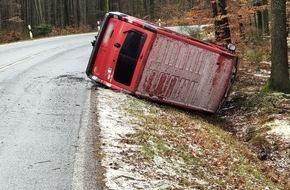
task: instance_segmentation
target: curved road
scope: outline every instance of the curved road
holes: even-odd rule
[[[85,75],[85,71],[91,49],[90,41],[94,40],[94,34],[85,34],[44,39],[0,45],[0,168],[0,190],[38,190],[92,189],[96,189],[94,175],[94,163],[92,154],[92,137],[87,137],[91,132],[89,121],[89,110],[90,84]],[[84,169],[87,164],[91,165],[92,172],[88,174]],[[89,145],[84,145],[84,142],[88,143],[87,139],[91,141]]]

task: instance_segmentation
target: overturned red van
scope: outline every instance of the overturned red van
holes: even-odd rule
[[[232,52],[219,46],[186,36],[158,26],[140,19],[118,12],[109,12],[105,16],[102,26],[93,44],[93,48],[86,71],[87,76],[94,81],[101,83],[113,89],[121,90],[135,95],[141,97],[189,109],[214,113],[221,107],[228,96],[237,71],[237,56]]]

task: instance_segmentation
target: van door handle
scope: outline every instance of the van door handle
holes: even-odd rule
[[[116,43],[115,42],[114,47],[119,48],[121,47],[120,43]]]

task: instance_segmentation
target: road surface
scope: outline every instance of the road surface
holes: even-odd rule
[[[86,79],[85,72],[91,49],[90,41],[94,39],[93,34],[85,34],[62,37],[50,38],[16,43],[0,45],[0,152],[0,190],[38,190],[92,189],[96,189],[95,182],[93,154],[93,140],[89,118],[89,112],[90,82]],[[91,167],[91,172],[84,171],[84,167]]]

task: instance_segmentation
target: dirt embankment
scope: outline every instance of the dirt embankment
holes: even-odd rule
[[[173,107],[154,103],[136,98],[129,95],[98,87],[94,89],[96,95],[98,124],[100,131],[101,163],[104,169],[104,182],[108,189],[249,189],[289,189],[290,151],[289,131],[284,129],[289,129],[290,111],[290,97],[286,94],[274,93],[268,94],[260,92],[260,88],[264,85],[269,76],[269,66],[265,64],[247,65],[240,65],[239,74],[232,93],[223,110],[216,114],[210,115],[178,109]]]

